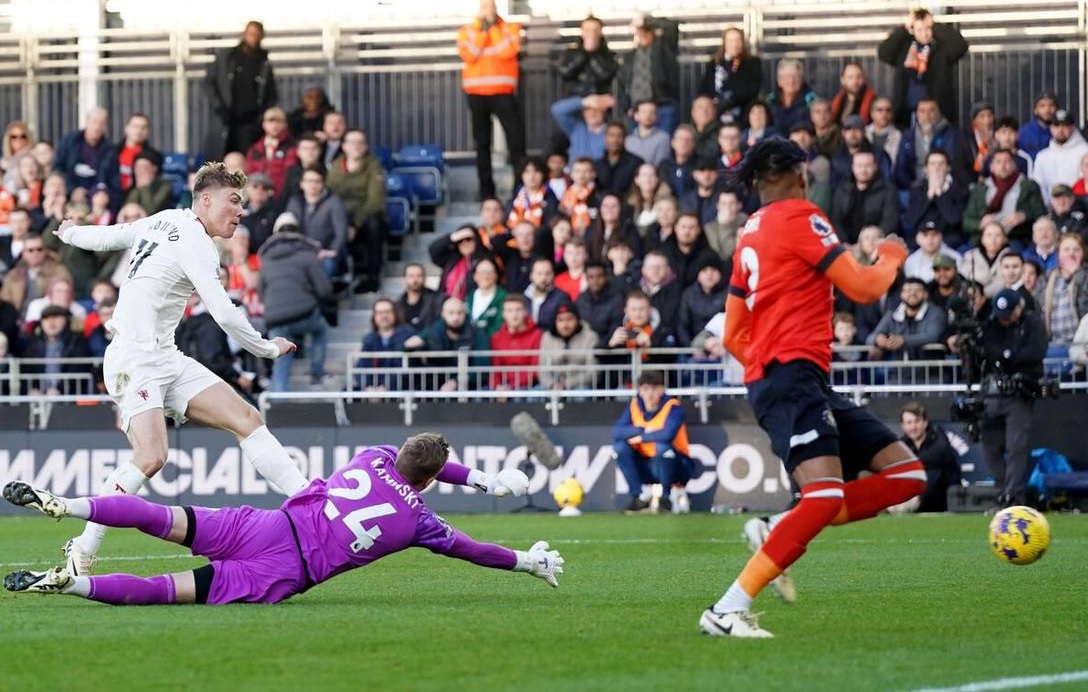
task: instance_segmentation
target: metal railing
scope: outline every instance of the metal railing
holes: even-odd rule
[[[111,135],[120,138],[125,114],[138,110],[151,115],[154,143],[162,149],[199,151],[210,117],[200,81],[215,49],[235,44],[238,34],[178,31],[168,33],[121,30],[84,31],[77,36],[0,34],[0,123],[19,118],[31,123],[39,137],[55,140],[80,124],[80,105],[99,103],[112,111]],[[281,104],[294,108],[303,89],[322,85],[352,123],[369,129],[373,142],[393,147],[420,142],[439,142],[451,156],[467,156],[472,150],[469,117],[463,102],[455,38],[459,22],[443,17],[429,21],[392,19],[366,26],[328,25],[322,28],[270,31],[265,42],[276,70]],[[891,28],[902,24],[906,6],[900,1],[762,2],[751,0],[719,9],[696,3],[664,3],[657,13],[681,21],[681,98],[686,104],[694,95],[708,55],[716,48],[724,24],[744,26],[750,43],[764,57],[765,85],[772,86],[775,59],[785,56],[804,58],[808,81],[819,94],[832,95],[838,88],[839,69],[847,59],[862,62],[876,91],[889,94],[893,69],[876,62],[875,47]],[[936,19],[957,24],[972,48],[958,66],[961,117],[976,100],[992,101],[1000,112],[1028,118],[1034,97],[1042,90],[1054,90],[1081,115],[1088,105],[1082,84],[1086,66],[1088,0],[1025,0],[1004,3],[987,0],[957,0],[943,5]],[[577,23],[587,12],[585,3],[530,4],[534,16],[512,16],[526,26],[521,88],[530,148],[543,148],[554,129],[547,106],[559,97],[562,88],[553,61],[577,32]],[[630,3],[614,2],[593,5],[615,50],[622,52],[630,47]],[[89,49],[97,53],[97,70],[81,70],[81,58]]]
[[[100,370],[103,358],[10,358],[0,359],[0,392],[12,395],[28,395],[41,394],[78,396],[93,394],[96,390],[97,374]]]

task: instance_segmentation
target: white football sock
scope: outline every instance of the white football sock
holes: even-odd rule
[[[78,596],[85,598],[89,596],[91,584],[89,577],[81,576],[72,577],[72,583],[60,592],[64,594]]]
[[[98,494],[101,495],[136,494],[148,480],[141,470],[129,461],[117,466],[107,478]],[[106,531],[107,527],[88,521],[83,532],[76,540],[83,551],[92,555],[96,555]]]
[[[720,614],[745,611],[749,610],[753,599],[743,589],[736,580],[712,608],[713,612]]]
[[[71,517],[83,519],[88,519],[90,514],[90,502],[88,498],[64,498],[64,502]]]
[[[261,426],[239,443],[244,456],[267,481],[274,490],[288,496],[294,495],[310,483],[278,440],[272,434],[266,426]]]

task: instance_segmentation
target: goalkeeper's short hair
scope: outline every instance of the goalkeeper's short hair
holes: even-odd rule
[[[402,445],[397,455],[396,467],[401,476],[410,483],[414,485],[425,481],[438,475],[448,459],[450,449],[447,441],[441,434],[428,432],[410,436]]]

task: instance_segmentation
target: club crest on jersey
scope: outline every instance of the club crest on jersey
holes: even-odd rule
[[[833,233],[833,229],[828,221],[821,216],[816,214],[810,215],[810,223],[812,231],[818,236],[822,238],[830,237]]]

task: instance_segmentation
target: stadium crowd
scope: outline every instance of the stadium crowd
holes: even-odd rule
[[[509,390],[627,384],[591,374],[593,365],[630,362],[633,350],[660,347],[688,349],[687,355],[648,353],[648,362],[722,361],[721,318],[738,234],[760,203],[755,191],[736,184],[734,174],[747,149],[769,136],[787,137],[808,151],[808,194],[860,262],[869,263],[882,236],[900,234],[913,250],[895,287],[876,303],[860,306],[839,295],[833,325],[837,360],[869,362],[939,358],[955,346],[949,314],[986,319],[992,299],[1004,288],[1014,288],[1046,324],[1051,355],[1088,365],[1088,268],[1088,145],[1060,94],[1040,92],[1031,113],[1003,113],[980,101],[958,127],[954,72],[969,46],[956,29],[917,9],[878,46],[878,57],[895,71],[892,94],[875,93],[861,64],[846,63],[837,87],[818,95],[797,59],[778,60],[771,84],[738,27],[725,28],[691,103],[680,101],[679,24],[641,14],[632,22],[633,48],[621,55],[609,49],[600,20],[588,16],[556,65],[564,85],[563,98],[551,105],[556,130],[543,155],[525,155],[525,129],[517,96],[520,31],[483,2],[480,15],[458,32],[458,47],[476,143],[480,198],[479,219],[431,242],[428,253],[441,274],[437,291],[426,286],[427,267],[406,265],[403,296],[377,299],[361,349],[367,353],[474,350],[473,364],[493,367],[488,376],[460,379],[449,356],[412,361],[451,372],[434,386]],[[260,23],[250,22],[239,45],[216,54],[203,85],[216,117],[203,153],[249,175],[245,217],[222,254],[221,279],[257,327],[272,334],[313,337],[307,351],[313,385],[323,386],[324,344],[339,294],[378,290],[387,235],[385,173],[361,123],[351,123],[319,87],[306,90],[290,113],[280,106]],[[123,253],[92,253],[61,244],[51,233],[65,217],[96,224],[124,222],[191,202],[185,172],[164,175],[164,155],[152,146],[154,125],[145,113],[125,113],[124,138],[114,143],[107,136],[110,113],[99,107],[54,146],[18,120],[4,128],[0,166],[0,360],[15,356],[42,359],[28,392],[67,392],[65,373],[91,371],[91,362],[50,364],[50,359],[101,356],[111,336],[105,328],[130,261]],[[209,323],[195,298],[177,343],[247,395],[258,391],[265,372]],[[354,387],[370,391],[401,388],[413,381],[395,358],[366,354]],[[491,115],[499,117],[516,162],[513,195],[498,199],[491,166]],[[289,387],[289,360],[266,383],[277,391]]]

